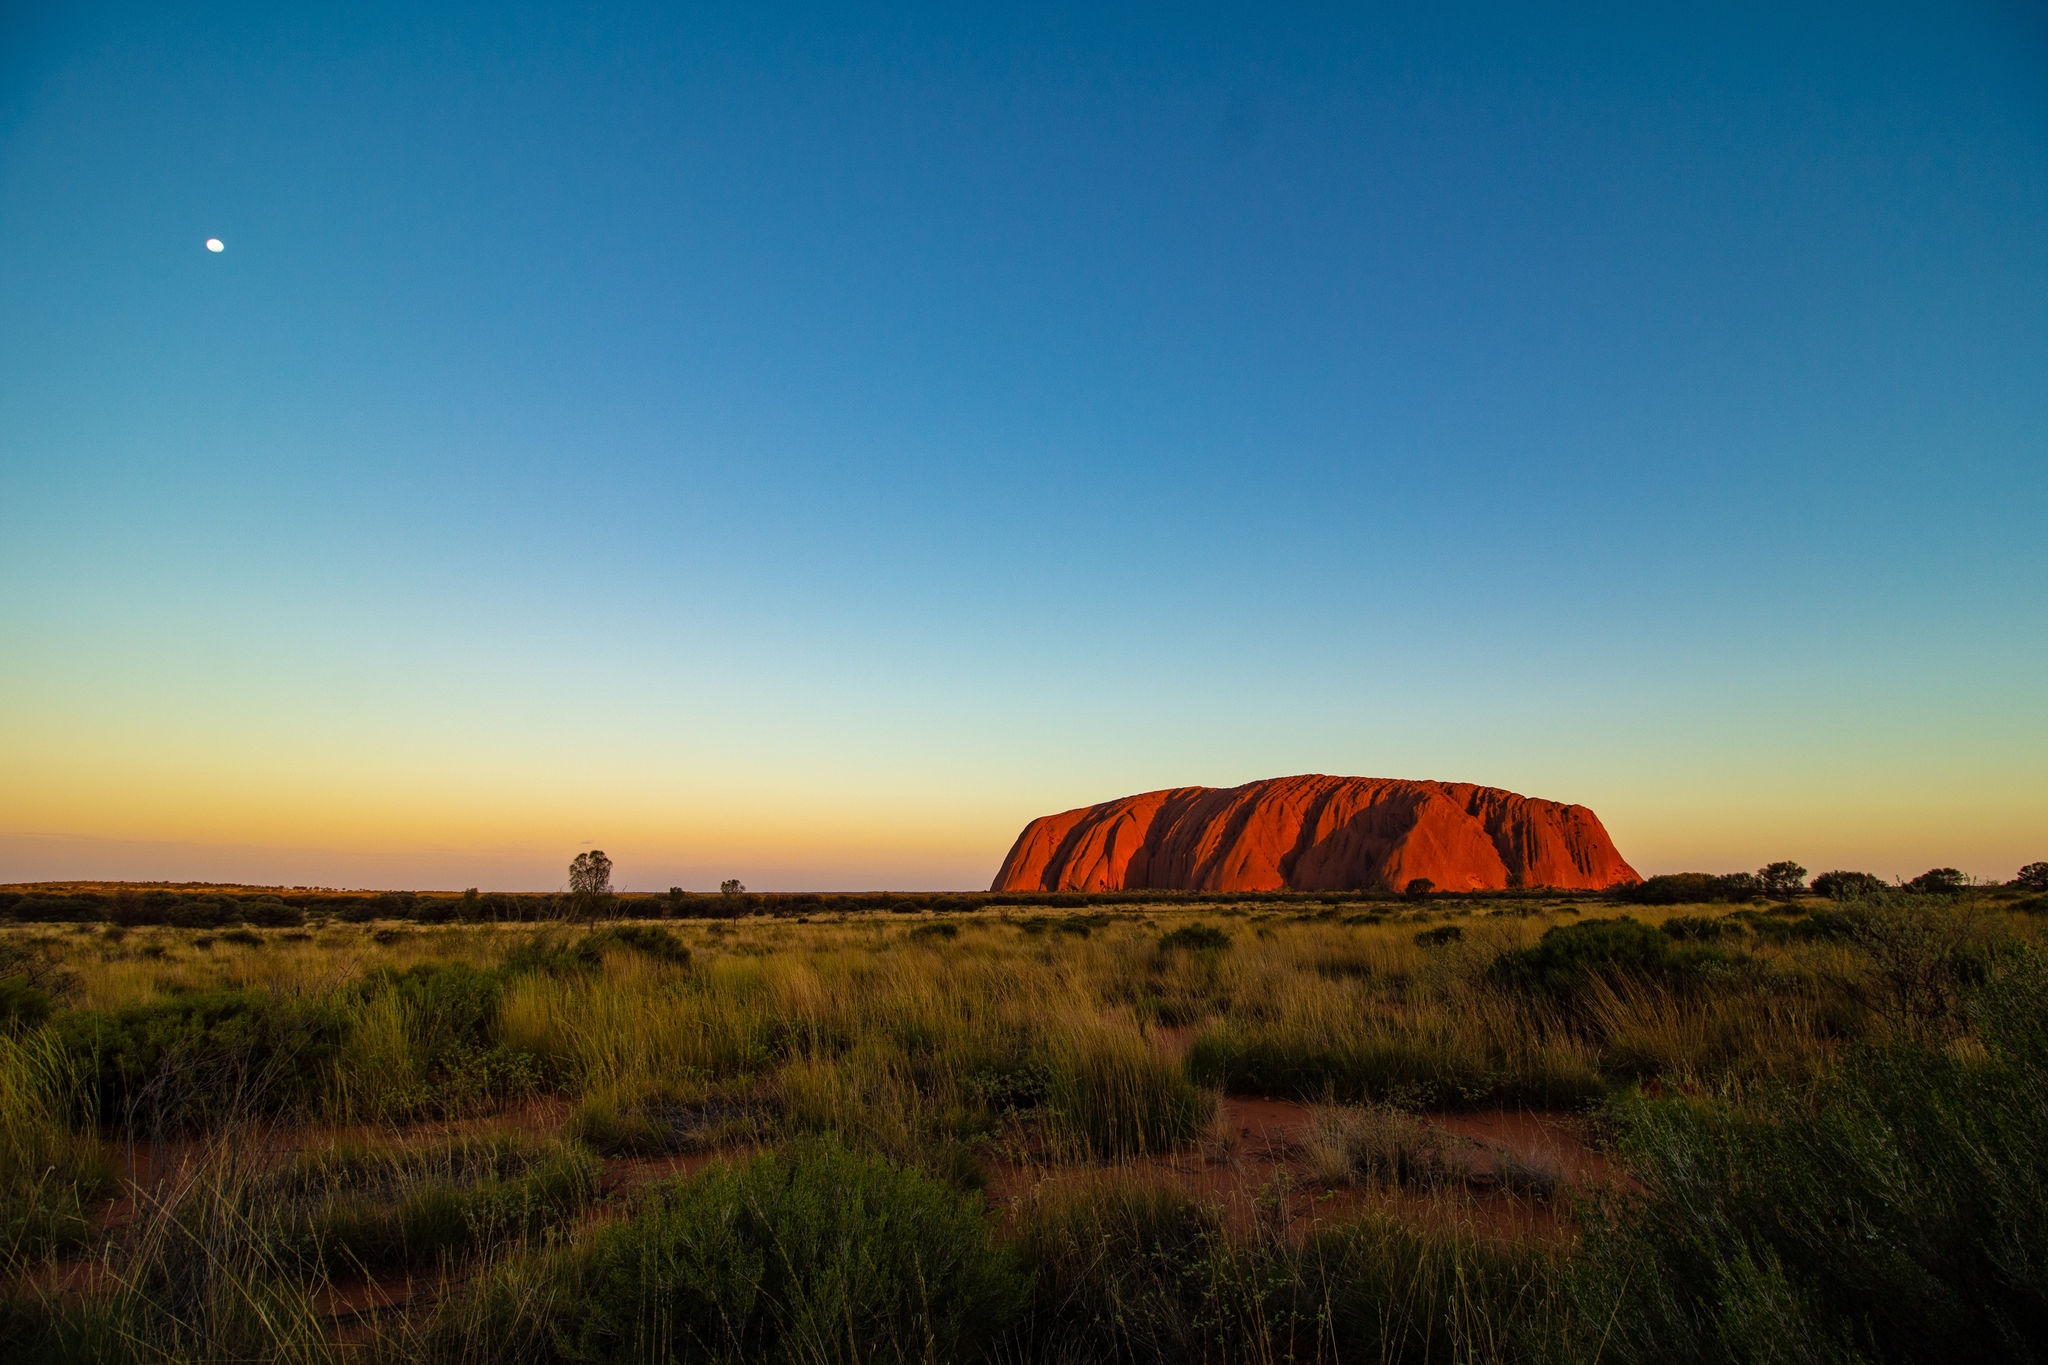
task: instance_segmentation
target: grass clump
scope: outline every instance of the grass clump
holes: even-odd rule
[[[332,1106],[339,1114],[357,1118],[402,1119],[433,1115],[450,1116],[533,1094],[547,1083],[545,1062],[531,1053],[502,1044],[500,1020],[506,974],[458,961],[373,971],[356,986],[348,1001],[346,1034],[334,1068]]]
[[[1010,1320],[1028,1287],[1013,1258],[998,1248],[980,1202],[908,1168],[823,1141],[807,1141],[737,1166],[718,1166],[662,1192],[627,1222],[600,1228],[587,1242],[548,1267],[562,1288],[547,1353],[568,1361],[661,1360],[697,1362],[945,1362],[977,1360]],[[518,1323],[500,1320],[501,1331],[515,1338]]]
[[[599,1163],[589,1153],[567,1145],[504,1137],[397,1150],[343,1146],[303,1156],[278,1174],[259,1182],[258,1197],[275,1199],[289,1211],[287,1238],[299,1259],[333,1274],[372,1273],[436,1265],[481,1247],[499,1248],[561,1225],[595,1198]]]
[[[1852,1052],[1841,1067],[1812,1087],[1769,1086],[1731,1099],[1638,1101],[1620,1110],[1624,1156],[1645,1184],[1643,1197],[1592,1223],[1586,1260],[1571,1282],[1583,1327],[1611,1320],[1610,1359],[1719,1362],[1756,1359],[1934,1361],[2031,1359],[2048,1334],[2048,1014],[2048,971],[2036,949],[2004,961],[1968,998],[1980,1047],[1961,1050],[1925,1044]]]
[[[1122,1030],[1104,1029],[1083,1032],[1064,1040],[1053,1052],[1045,1082],[1044,1103],[1049,1113],[1048,1131],[1056,1150],[1095,1158],[1120,1159],[1170,1152],[1186,1145],[1205,1130],[1215,1110],[1215,1094],[1196,1083],[1183,1068],[1159,1057],[1142,1036]]]
[[[0,1034],[0,1267],[82,1242],[88,1233],[87,1208],[95,1199],[113,1192],[112,1172],[88,1122],[74,1126],[76,1116],[91,1113],[89,1082],[79,1074],[75,1059],[44,1030],[15,1035]]]
[[[1471,1144],[1442,1133],[1416,1117],[1389,1106],[1322,1106],[1317,1109],[1306,1155],[1311,1176],[1324,1185],[1393,1185],[1426,1187],[1467,1178],[1472,1169],[1468,1154]]]
[[[1553,1258],[1544,1252],[1490,1243],[1459,1227],[1409,1225],[1387,1216],[1362,1216],[1321,1224],[1297,1241],[1273,1217],[1233,1232],[1217,1207],[1155,1182],[1125,1178],[1045,1191],[1021,1211],[1014,1244],[1034,1274],[1032,1297],[1003,1351],[1008,1360],[1132,1362],[1351,1361],[1406,1362],[1535,1360],[1549,1343]]]
[[[755,1141],[761,1134],[762,1106],[730,1098],[702,1085],[678,1084],[613,1085],[592,1091],[577,1104],[563,1130],[564,1136],[604,1156],[653,1156],[705,1151]]]

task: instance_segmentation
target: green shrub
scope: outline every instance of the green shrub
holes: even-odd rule
[[[1889,889],[1883,880],[1871,874],[1837,869],[1823,873],[1813,879],[1811,889],[1814,893],[1837,901],[1858,899],[1882,893]]]
[[[47,1020],[52,1011],[53,1003],[49,992],[29,984],[25,978],[17,976],[0,976],[0,1031],[10,1032],[37,1025]]]
[[[308,1097],[322,1069],[335,1056],[342,1034],[341,1017],[332,1007],[247,991],[217,990],[187,993],[168,1000],[108,1011],[79,1011],[60,1016],[53,1026],[59,1043],[89,1079],[90,1111],[104,1122],[171,1128],[290,1109]]]
[[[1615,899],[1638,905],[1672,905],[1730,901],[1748,901],[1756,899],[1761,893],[1760,883],[1754,874],[1740,873],[1721,875],[1700,873],[1678,873],[1653,876],[1641,882],[1611,888],[1607,894]]]
[[[1970,884],[1968,876],[1957,869],[1943,867],[1926,871],[1907,882],[1905,890],[1925,894],[1955,895],[1969,889]]]
[[[1982,1057],[1916,1046],[1850,1054],[1841,1069],[1809,1089],[1764,1089],[1743,1102],[1636,1101],[1619,1112],[1624,1154],[1645,1188],[1642,1197],[1606,1214],[1592,1209],[1586,1258],[1570,1279],[1586,1351],[1605,1335],[1608,1359],[1649,1361],[1844,1360],[1857,1356],[1905,1362],[2032,1359],[2033,1345],[2048,1339],[2048,994],[2048,969],[2032,950],[2004,958],[1991,979],[1971,991],[1966,1004],[1985,1050]]]
[[[1463,927],[1456,924],[1447,924],[1420,931],[1414,935],[1414,941],[1417,946],[1428,948],[1444,946],[1462,939],[1464,935]]]
[[[12,936],[0,936],[0,1032],[15,1031],[47,1021],[59,999],[69,995],[76,985],[76,977],[45,942]]]
[[[1230,1347],[1242,1346],[1242,1312],[1226,1314],[1228,1244],[1219,1210],[1171,1187],[1126,1178],[1043,1192],[1020,1213],[1012,1244],[1031,1274],[1032,1298],[1002,1356],[1019,1360],[1171,1361],[1231,1359]],[[1226,1334],[1226,1321],[1240,1332]]]
[[[1580,996],[1595,977],[1631,976],[1680,983],[1711,963],[1727,962],[1726,955],[1712,948],[1676,945],[1670,936],[1633,918],[1626,916],[1552,926],[1534,946],[1503,953],[1494,966],[1495,978],[1509,986],[1568,1002]]]
[[[1178,950],[1199,953],[1214,953],[1229,948],[1231,940],[1227,931],[1202,923],[1194,923],[1172,930],[1161,936],[1157,945],[1163,953]]]
[[[569,1272],[577,1287],[555,1332],[570,1360],[602,1361],[655,1359],[714,1362],[965,1361],[975,1359],[1010,1322],[1027,1288],[1012,1258],[995,1248],[981,1200],[885,1160],[855,1155],[830,1142],[811,1140],[735,1167],[719,1166],[668,1190],[628,1222],[602,1228]]]
[[[605,950],[620,949],[634,952],[658,962],[681,967],[689,966],[691,959],[691,949],[672,931],[656,925],[621,924],[609,927],[589,936],[578,945],[579,951],[599,958]]]

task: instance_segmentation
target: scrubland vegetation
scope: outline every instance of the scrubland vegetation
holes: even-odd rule
[[[0,1359],[144,1361],[2030,1361],[2048,1349],[2048,928],[2026,891],[1924,894],[1849,885],[1839,899],[1624,905],[1593,897],[1237,899],[1236,903],[971,904],[963,909],[540,924],[477,912],[407,923],[303,905],[197,926],[143,908],[0,932]]]

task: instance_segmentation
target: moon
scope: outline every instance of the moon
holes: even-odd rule
[[[224,244],[219,238],[208,238],[205,243],[206,248],[209,252],[218,253],[224,251]]]

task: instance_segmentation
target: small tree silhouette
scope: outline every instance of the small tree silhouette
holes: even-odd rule
[[[1967,890],[1970,884],[1967,875],[1956,869],[1945,867],[1928,870],[1906,883],[1906,890],[1926,894],[1955,894]]]
[[[613,863],[602,850],[593,849],[577,855],[569,867],[569,885],[572,913],[579,918],[595,919],[608,908],[612,899],[611,875]]]
[[[1756,875],[1762,891],[1766,896],[1781,900],[1791,900],[1803,889],[1807,870],[1793,861],[1786,860],[1772,863],[1758,870]]]
[[[2021,889],[2039,892],[2048,891],[2048,862],[2037,861],[2026,865],[2020,869],[2014,884]]]

